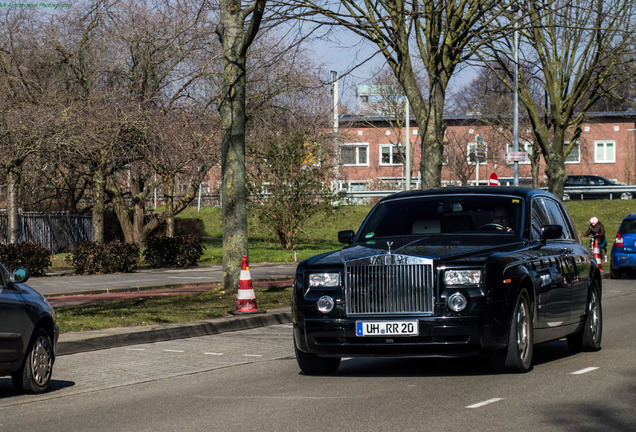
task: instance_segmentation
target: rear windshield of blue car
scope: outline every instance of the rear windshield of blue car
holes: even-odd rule
[[[518,236],[521,230],[523,219],[523,200],[517,197],[484,195],[466,196],[453,196],[446,195],[388,200],[376,206],[359,231],[357,240],[362,241],[378,237],[442,235],[450,234],[455,235],[485,235]]]
[[[636,234],[636,219],[627,219],[625,220],[624,220],[620,228],[619,232],[623,234]]]

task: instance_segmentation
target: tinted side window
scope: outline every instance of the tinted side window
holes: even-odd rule
[[[556,201],[549,199],[542,199],[548,212],[549,223],[555,225],[559,225],[563,227],[563,234],[564,238],[568,239],[572,239],[573,237],[571,230],[570,224],[563,212],[560,205]]]
[[[542,199],[534,199],[532,203],[531,212],[531,239],[536,240],[540,240],[540,230],[542,226],[550,224],[547,210]]]

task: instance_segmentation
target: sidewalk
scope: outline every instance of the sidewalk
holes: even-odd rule
[[[58,275],[30,278],[27,283],[45,296],[53,306],[91,303],[102,300],[111,300],[128,296],[179,295],[208,290],[209,286],[220,283],[222,279],[222,265],[209,265],[186,269],[140,270],[134,273],[121,273],[105,275]],[[62,355],[114,347],[192,337],[246,329],[269,325],[291,322],[291,311],[287,309],[279,309],[260,313],[236,315],[210,320],[173,324],[115,328],[97,331],[61,333],[58,343],[58,355]],[[296,264],[256,264],[250,266],[250,274],[255,288],[272,285],[292,284]]]

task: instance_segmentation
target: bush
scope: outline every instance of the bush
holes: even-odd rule
[[[0,245],[0,261],[9,269],[20,267],[24,267],[28,269],[30,274],[34,276],[43,276],[51,265],[51,260],[52,252],[41,246],[31,242],[17,244],[6,244]]]
[[[146,262],[150,267],[158,268],[159,267],[183,267],[194,266],[203,255],[205,247],[201,243],[198,237],[194,236],[179,236],[171,238],[163,237],[155,237],[148,240],[143,255]]]
[[[134,272],[138,267],[140,256],[140,250],[136,245],[124,243],[119,241],[113,241],[105,244],[91,243],[80,243],[70,248],[71,255],[66,258],[67,262],[72,265],[76,274],[84,274],[126,272],[127,273]]]

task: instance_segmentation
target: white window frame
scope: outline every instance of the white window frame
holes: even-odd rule
[[[594,163],[616,163],[616,141],[612,140],[599,140],[594,142]],[[610,144],[613,150],[611,157],[607,159],[607,148]]]
[[[580,164],[581,162],[581,152],[580,141],[577,141],[577,142],[571,151],[570,154],[565,157],[565,164]],[[572,155],[575,151],[577,156],[576,160],[567,160],[568,157],[572,157]],[[570,142],[566,142],[565,141],[564,146],[566,146],[570,144]]]
[[[474,154],[477,146],[477,142],[468,142],[467,145],[467,153],[466,153],[468,165],[476,165],[475,160],[471,160],[471,156],[475,158]],[[481,158],[480,159],[479,165],[487,165],[488,151],[488,146],[484,142],[485,157]]]
[[[394,162],[394,156],[399,153],[398,149],[401,148],[405,151],[404,146],[399,146],[392,144],[380,144],[379,147],[379,166],[400,166],[404,163],[400,162]],[[384,148],[390,148],[390,162],[386,163],[382,161],[383,151]]]
[[[346,147],[355,147],[355,163],[352,164],[348,163],[342,163],[343,166],[369,166],[369,142],[362,142],[360,143],[343,143],[341,146],[341,150]],[[362,148],[366,157],[366,163],[360,163],[360,154]]]

